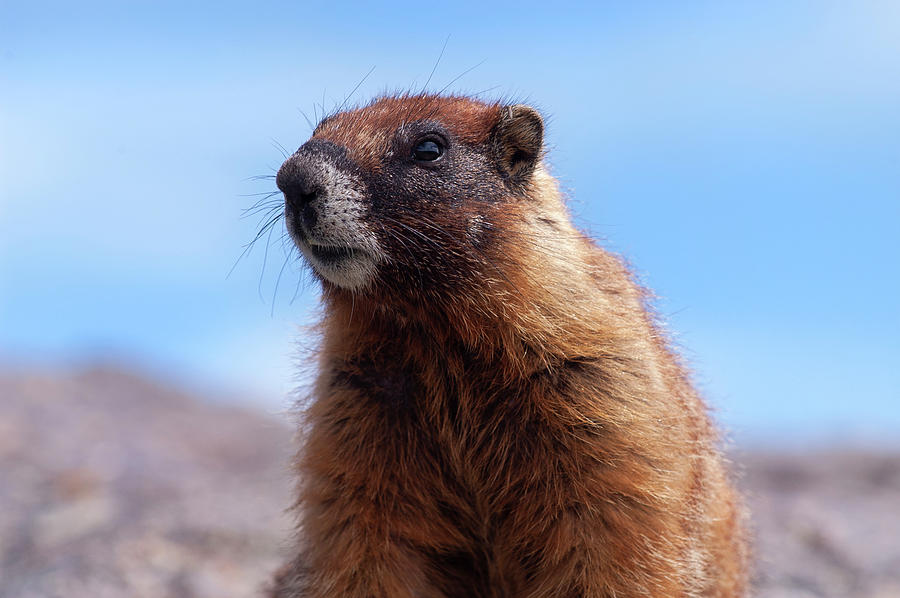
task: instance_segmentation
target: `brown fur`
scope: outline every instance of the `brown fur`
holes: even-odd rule
[[[323,281],[324,314],[318,378],[305,419],[303,445],[298,457],[300,525],[297,557],[278,574],[270,596],[411,598],[490,597],[736,597],[744,595],[746,558],[740,506],[726,475],[715,432],[704,406],[647,307],[647,297],[620,261],[574,229],[554,180],[535,157],[524,184],[491,183],[503,200],[483,202],[472,196],[452,204],[424,205],[386,223],[388,238],[397,239],[397,261],[410,260],[362,291],[348,291]],[[360,168],[379,177],[397,131],[411,121],[433,120],[442,124],[458,142],[501,161],[496,180],[509,182],[508,143],[540,143],[540,121],[504,132],[523,110],[461,98],[387,97],[369,106],[325,119],[313,136],[342,146]]]
[[[463,97],[446,98],[434,96],[419,95],[408,97],[386,97],[363,110],[339,113],[323,120],[315,129],[314,138],[325,139],[347,148],[350,155],[359,165],[373,171],[378,171],[382,158],[389,149],[391,137],[403,123],[426,120],[434,120],[445,124],[459,141],[475,144],[485,142],[498,118],[501,107],[497,104],[482,104]]]

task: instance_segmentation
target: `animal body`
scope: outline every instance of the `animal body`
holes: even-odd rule
[[[707,411],[649,309],[647,297],[619,258],[603,250],[572,225],[556,182],[543,163],[543,121],[535,109],[467,98],[409,94],[379,98],[366,106],[330,115],[281,167],[275,181],[284,195],[286,228],[321,282],[324,313],[317,379],[304,421],[302,446],[297,459],[299,524],[296,557],[277,574],[270,595],[279,598],[507,598],[737,597],[744,594],[746,561],[741,509],[728,478]]]

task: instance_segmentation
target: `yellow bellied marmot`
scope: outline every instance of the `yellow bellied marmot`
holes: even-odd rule
[[[707,411],[647,308],[647,297],[618,258],[600,248],[573,227],[556,183],[543,164],[543,120],[533,108],[458,97],[408,94],[381,98],[366,106],[329,116],[281,167],[275,181],[284,195],[287,230],[321,282],[324,307],[319,372],[298,458],[300,527],[296,558],[277,575],[270,595],[280,598],[626,597],[736,597],[744,594],[747,561],[740,505],[728,480]]]

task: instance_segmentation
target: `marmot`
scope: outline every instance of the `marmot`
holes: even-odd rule
[[[366,106],[329,115],[277,172],[287,230],[321,282],[324,313],[318,375],[305,416],[297,470],[299,477],[297,557],[277,574],[270,595],[279,598],[626,597],[734,597],[744,595],[747,564],[740,504],[727,476],[717,438],[706,409],[648,306],[648,297],[621,261],[574,228],[557,184],[543,162],[543,120],[534,108],[459,97],[410,93],[379,98]]]

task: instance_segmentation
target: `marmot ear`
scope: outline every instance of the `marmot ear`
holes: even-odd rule
[[[543,145],[543,121],[539,113],[532,107],[521,104],[502,107],[499,121],[495,127],[492,138],[495,153],[500,170],[511,183],[519,185],[527,182],[540,158]]]

